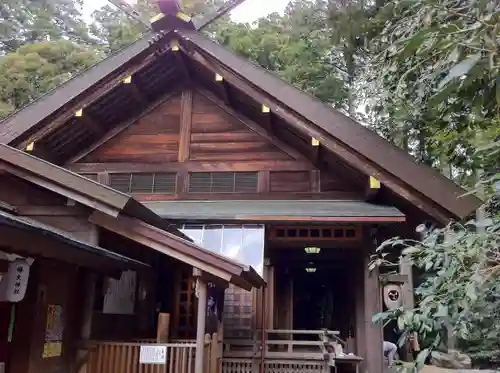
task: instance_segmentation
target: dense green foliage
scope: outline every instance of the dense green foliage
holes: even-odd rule
[[[434,230],[421,242],[411,242],[394,239],[383,244],[373,265],[384,265],[383,255],[388,247],[406,247],[405,254],[427,275],[418,289],[419,304],[415,310],[378,315],[386,319],[397,318],[403,331],[416,331],[426,339],[419,363],[442,342],[444,316],[466,350],[492,357],[500,350],[500,297],[496,278],[500,264],[499,198],[493,196],[493,184],[499,180],[500,144],[500,2],[492,0],[355,0],[347,2],[332,0],[292,0],[283,14],[271,14],[253,24],[238,24],[225,17],[205,31],[209,36],[302,89],[358,119],[411,154],[419,161],[437,168],[465,187],[476,188],[488,198],[488,226],[480,229],[474,221]],[[105,56],[133,42],[145,31],[145,27],[109,5],[96,11],[91,26],[83,23],[78,0],[7,1],[0,5],[0,118],[28,103]],[[197,15],[216,9],[224,0],[185,0],[183,4],[187,12]],[[136,7],[147,19],[157,12],[154,0],[140,0]]]
[[[423,280],[416,290],[419,302],[414,310],[398,310],[375,316],[385,320],[396,319],[402,332],[402,343],[409,332],[415,331],[424,341],[424,349],[414,365],[405,365],[409,370],[421,367],[427,356],[446,344],[448,327],[462,349],[471,354],[476,362],[483,361],[497,364],[500,356],[500,304],[498,274],[500,262],[500,211],[494,186],[500,179],[500,3],[492,1],[447,1],[410,0],[388,4],[376,17],[391,14],[391,20],[384,23],[384,28],[373,44],[375,54],[367,75],[378,95],[374,95],[373,116],[381,119],[377,127],[389,138],[416,155],[422,161],[441,169],[463,184],[470,186],[476,184],[476,189],[488,202],[485,215],[466,223],[454,223],[442,229],[434,229],[421,241],[411,241],[394,238],[382,244],[372,265],[392,268],[386,260],[393,247],[404,248],[403,255],[424,273]]]

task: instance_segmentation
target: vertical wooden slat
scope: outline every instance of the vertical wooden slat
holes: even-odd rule
[[[195,352],[195,341],[189,340],[176,343],[167,343],[167,364],[139,364],[140,347],[142,343],[98,342],[94,342],[89,358],[87,373],[189,373],[193,373]],[[210,373],[211,359],[212,353],[210,352],[212,343],[206,343],[206,373]],[[144,343],[151,343],[151,341],[144,341]]]
[[[193,93],[191,89],[182,91],[181,104],[181,116],[179,147],[178,161],[183,162],[188,161],[190,156],[191,131],[192,117],[193,97]]]
[[[258,182],[257,189],[258,193],[269,192],[270,186],[269,188],[270,182],[270,173],[269,169],[264,171],[259,171],[258,174]]]
[[[97,175],[97,181],[101,184],[106,185],[110,185],[110,180],[109,173],[107,172],[99,172]]]
[[[319,192],[321,191],[320,182],[320,171],[318,170],[311,170],[310,173],[310,191],[313,192]]]

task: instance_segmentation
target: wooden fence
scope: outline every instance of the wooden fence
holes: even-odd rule
[[[140,346],[146,344],[153,344],[152,340],[142,340],[131,342],[101,341],[93,341],[89,348],[88,359],[86,365],[80,372],[84,373],[194,373],[196,346],[195,340],[181,340],[166,344],[160,344],[167,347],[167,363],[163,365],[151,364],[139,364]],[[220,373],[221,356],[220,352],[221,350],[216,333],[211,338],[207,335],[205,342],[204,357],[204,373]]]
[[[257,373],[261,371],[262,364],[264,373],[330,373],[330,367],[325,358],[325,349],[324,340],[325,336],[341,341],[337,331],[319,330],[282,330],[270,329],[264,331],[265,340],[263,347],[261,342],[262,331],[257,331],[253,339],[246,340],[228,339],[224,341],[224,356],[222,360],[222,373]],[[302,340],[293,339],[298,335],[302,335]],[[264,359],[260,356],[264,351]]]

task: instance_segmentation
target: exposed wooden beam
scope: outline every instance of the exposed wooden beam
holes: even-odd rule
[[[192,59],[200,64],[210,71],[217,71],[227,83],[270,108],[273,114],[278,116],[299,132],[309,137],[315,138],[329,150],[341,158],[343,162],[367,175],[371,175],[379,179],[382,183],[395,192],[400,196],[435,218],[442,223],[449,222],[449,213],[434,204],[419,193],[409,187],[403,182],[386,171],[375,165],[371,161],[360,154],[354,149],[350,148],[327,133],[323,130],[319,128],[313,123],[309,123],[290,109],[285,107],[278,101],[248,84],[245,80],[227,68],[218,63],[211,57],[206,57],[196,49],[196,47],[188,41],[182,40],[181,47]]]
[[[81,122],[88,128],[96,135],[101,137],[104,133],[104,129],[101,127],[99,125],[92,117],[92,116],[87,113],[77,118],[77,120]]]
[[[101,97],[123,83],[124,79],[132,75],[152,62],[157,56],[153,53],[124,71],[114,76],[114,77],[103,84],[97,89],[86,96],[74,101],[74,102],[63,109],[65,110],[51,120],[51,122],[44,126],[34,133],[28,138],[16,145],[19,149],[24,149],[27,145],[29,143],[33,141],[37,142],[40,139],[63,125],[74,116],[75,112],[90,105],[95,102]]]
[[[314,166],[308,161],[281,160],[271,161],[225,161],[221,162],[217,161],[210,162],[192,161],[188,161],[181,163],[176,162],[150,163],[123,163],[119,162],[113,163],[68,163],[67,168],[75,172],[84,173],[93,173],[106,172],[110,173],[137,172],[179,172],[183,171],[202,172],[233,171],[245,171],[252,172],[265,171],[271,169],[274,171],[302,171],[313,170]]]
[[[10,203],[5,202],[1,200],[0,201],[0,210],[6,211],[11,213],[16,214],[18,213],[18,208],[9,204]]]
[[[219,90],[225,104],[230,107],[232,106],[231,101],[230,94],[229,96],[228,91],[227,84],[223,81],[218,83]]]
[[[132,82],[128,85],[128,89],[134,98],[141,107],[146,107],[148,103],[147,99],[146,98],[142,93],[136,83],[132,80]]]
[[[192,89],[187,89],[182,92],[181,101],[180,133],[179,143],[178,160],[180,162],[185,162],[189,160],[190,156],[191,130],[192,121],[193,103],[193,93]]]
[[[261,104],[262,120],[263,126],[270,134],[274,134],[273,123],[273,117],[269,107],[265,106],[267,105]]]
[[[52,151],[48,149],[46,144],[38,142],[33,142],[33,147],[31,151],[27,151],[24,149],[19,149],[21,150],[25,150],[27,153],[50,162],[53,163],[58,163],[57,154],[56,154]]]
[[[186,81],[191,81],[191,75],[187,66],[187,62],[185,58],[184,59],[184,54],[181,50],[176,39],[171,42],[171,46],[170,50],[173,55],[174,55],[175,63],[176,66],[185,80]]]
[[[230,107],[220,100],[213,94],[209,91],[205,89],[197,88],[198,91],[204,96],[229,114],[237,119],[243,124],[249,128],[263,138],[270,142],[282,151],[294,159],[303,161],[307,161],[306,157],[298,151],[289,146],[276,137],[268,133],[263,127],[249,119],[245,117],[235,110]]]
[[[120,133],[138,120],[151,112],[173,96],[178,93],[178,90],[175,90],[164,96],[152,103],[143,111],[138,115],[128,119],[109,131],[102,137],[97,141],[89,147],[85,148],[72,158],[65,162],[68,165],[76,162],[83,158],[90,153],[102,145],[116,136]]]

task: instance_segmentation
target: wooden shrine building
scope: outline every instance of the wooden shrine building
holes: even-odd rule
[[[81,340],[115,341],[113,346],[132,346],[132,340],[154,338],[156,313],[170,312],[170,342],[192,340],[200,333],[196,318],[197,302],[192,266],[209,274],[210,281],[232,283],[225,291],[222,325],[202,333],[217,331],[224,347],[214,352],[218,362],[214,369],[225,373],[290,372],[297,367],[306,372],[326,372],[322,337],[327,333],[340,341],[344,352],[335,354],[338,368],[347,361],[371,373],[383,372],[382,342],[385,336],[381,326],[370,323],[373,314],[383,309],[379,275],[368,272],[367,261],[378,243],[392,236],[414,237],[415,227],[426,220],[441,224],[470,215],[481,203],[473,196],[462,196],[464,191],[434,169],[416,163],[411,156],[353,120],[290,85],[273,74],[237,56],[188,26],[148,35],[81,74],[0,123],[1,154],[0,161],[7,162],[5,181],[11,190],[23,191],[19,180],[75,202],[71,209],[81,209],[85,223],[99,227],[99,241],[86,242],[122,255],[111,268],[128,268],[143,274],[145,265],[151,267],[148,285],[173,293],[169,300],[159,295],[149,303],[140,301],[143,287],[140,273],[133,313],[103,312],[102,299],[90,306],[94,311],[91,330],[79,336]],[[139,373],[117,359],[105,368],[89,364],[90,373]],[[404,302],[412,304],[411,272],[406,271]],[[90,292],[102,292],[103,282],[96,281],[78,300],[85,303]],[[65,216],[64,225],[72,222],[67,203],[56,208]],[[51,181],[46,167],[56,171],[63,178]],[[262,275],[267,284],[262,290],[250,290],[264,284],[250,266]],[[174,260],[156,261],[161,250]],[[97,196],[92,202],[86,188],[92,187]],[[41,212],[39,204],[28,209]],[[169,373],[178,373],[173,366],[168,366]],[[178,237],[187,235],[194,243]]]

